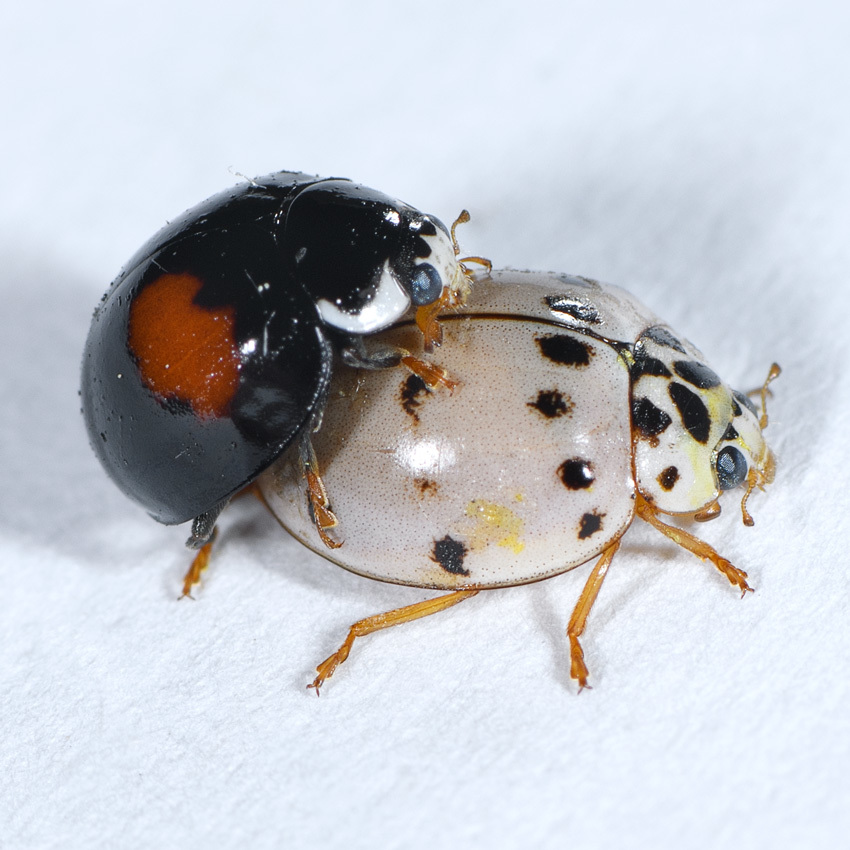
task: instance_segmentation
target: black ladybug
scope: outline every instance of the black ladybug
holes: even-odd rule
[[[194,522],[189,545],[200,547],[211,538],[218,514],[234,493],[249,484],[300,436],[313,508],[327,507],[320,481],[310,481],[312,455],[307,434],[322,415],[335,351],[349,364],[377,369],[404,361],[414,369],[429,365],[394,349],[368,353],[362,338],[391,324],[413,306],[423,308],[417,317],[429,343],[438,339],[434,315],[464,284],[449,232],[441,222],[379,192],[343,179],[325,179],[296,172],[280,172],[240,184],[194,207],[158,233],[127,264],[95,312],[84,355],[82,381],[83,411],[91,442],[104,467],[121,489],[162,523]]]

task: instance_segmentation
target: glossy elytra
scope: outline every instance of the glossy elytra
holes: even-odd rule
[[[84,357],[82,399],[90,439],[103,465],[121,488],[163,523],[193,522],[189,545],[199,549],[183,585],[187,595],[207,565],[218,515],[233,495],[252,483],[284,526],[304,544],[347,569],[379,580],[449,591],[444,595],[356,622],[340,648],[317,668],[316,691],[346,658],[356,637],[444,610],[482,590],[539,581],[596,559],[568,626],[572,677],[584,688],[589,676],[579,638],[622,537],[636,515],[717,569],[743,593],[749,589],[745,573],[667,516],[707,521],[719,515],[721,494],[742,486],[741,516],[751,526],[746,500],[773,479],[774,459],[765,442],[767,384],[780,372],[774,364],[757,395],[759,404],[721,382],[701,353],[622,289],[567,275],[509,272],[481,273],[472,282],[452,234],[437,219],[350,181],[283,172],[243,184],[188,211],[142,247],[116,280],[95,313]],[[419,357],[441,343],[437,364]]]
[[[381,193],[343,179],[324,179],[300,173],[281,172],[245,182],[198,205],[161,230],[130,260],[96,309],[84,356],[82,382],[83,410],[90,440],[102,464],[121,489],[162,523],[194,522],[189,545],[199,549],[211,539],[218,514],[234,494],[251,482],[291,444],[297,444],[320,535],[333,546],[327,531],[336,521],[323,500],[321,481],[314,468],[308,433],[319,424],[336,353],[344,363],[370,369],[403,365],[431,385],[451,383],[439,369],[399,348],[367,347],[364,339],[414,310],[428,349],[440,340],[435,313],[462,296],[467,285],[449,234],[441,222]]]
[[[745,394],[730,390],[710,368],[701,353],[623,290],[578,277],[516,272],[479,274],[464,305],[441,317],[444,338],[439,361],[458,383],[453,393],[435,393],[411,374],[341,371],[332,383],[321,431],[315,435],[315,450],[327,490],[340,521],[335,533],[343,545],[330,553],[318,537],[304,493],[298,457],[285,455],[258,482],[267,505],[298,540],[345,568],[378,580],[452,591],[446,595],[358,622],[339,651],[320,665],[313,686],[319,688],[347,656],[355,637],[442,610],[484,589],[520,584],[547,578],[598,558],[568,626],[572,675],[583,688],[589,677],[578,638],[622,537],[636,514],[692,553],[713,563],[742,593],[750,589],[745,574],[700,539],[661,518],[664,514],[705,520],[718,516],[720,493],[745,484],[741,516],[751,525],[745,502],[753,489],[773,480],[774,461],[761,432],[768,422],[764,409],[767,381],[760,392],[761,412]],[[400,347],[415,346],[416,328],[404,320],[382,335],[381,342]]]

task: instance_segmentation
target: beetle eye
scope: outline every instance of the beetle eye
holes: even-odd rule
[[[748,472],[748,465],[741,451],[733,446],[728,446],[717,454],[716,467],[720,489],[725,491],[735,488],[744,481]]]
[[[410,280],[410,293],[414,305],[420,306],[432,303],[440,297],[443,287],[442,279],[436,268],[432,264],[424,263],[417,266]]]

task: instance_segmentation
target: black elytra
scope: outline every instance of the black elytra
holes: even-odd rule
[[[81,397],[89,439],[99,459],[119,487],[162,523],[180,523],[207,514],[252,481],[312,424],[325,403],[335,350],[344,349],[361,330],[334,328],[319,310],[323,304],[354,318],[375,299],[380,318],[379,288],[389,280],[398,285],[393,309],[436,302],[445,283],[436,269],[424,260],[432,253],[426,237],[449,232],[438,220],[372,189],[341,179],[327,179],[296,172],[280,172],[242,183],[203,202],[169,224],[138,251],[111,286],[95,312],[83,357]],[[373,318],[365,334],[380,329]],[[399,317],[393,313],[382,327]]]

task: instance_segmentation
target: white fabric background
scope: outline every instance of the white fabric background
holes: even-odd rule
[[[578,847],[839,847],[850,828],[848,685],[848,275],[850,271],[850,14],[840,2],[487,2],[154,2],[130,5],[83,0],[10,7],[0,28],[2,107],[0,199],[0,398],[0,848],[96,847]],[[474,217],[462,233],[464,247],[501,265],[583,273],[628,287],[704,350],[719,373],[735,386],[757,386],[772,359],[782,363],[768,434],[780,460],[775,486],[751,500],[756,528],[743,529],[732,498],[720,520],[698,530],[750,575],[757,592],[742,601],[719,575],[645,526],[632,528],[606,582],[584,640],[595,688],[578,696],[569,680],[565,625],[590,567],[539,584],[480,595],[445,614],[365,639],[317,700],[304,686],[354,620],[428,595],[355,577],[302,549],[249,499],[227,512],[217,556],[196,602],[176,600],[188,558],[185,529],[157,526],[112,487],[88,449],[79,413],[78,366],[92,308],[124,261],[167,219],[239,178],[285,168],[352,177],[449,220],[465,205]]]

